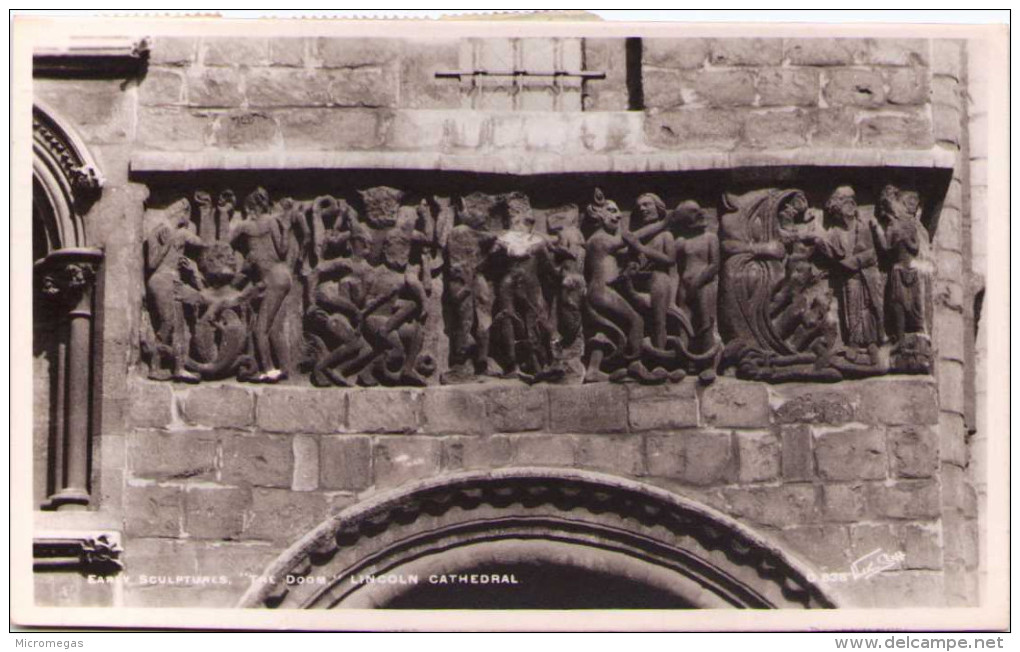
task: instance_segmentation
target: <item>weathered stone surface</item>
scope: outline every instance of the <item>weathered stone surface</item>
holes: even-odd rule
[[[348,419],[349,429],[354,432],[388,432],[393,433],[414,432],[419,428],[422,399],[421,392],[411,390],[370,389],[354,391],[349,394]]]
[[[889,71],[886,78],[889,88],[887,99],[889,103],[902,105],[923,104],[929,100],[930,87],[929,83],[930,77],[928,70],[921,68],[898,68]]]
[[[815,112],[815,118],[816,124],[811,136],[811,144],[817,146],[825,146],[844,147],[853,145],[858,139],[858,128],[856,122],[856,112],[846,107],[835,107],[831,108],[820,109]]]
[[[509,386],[485,391],[484,397],[486,404],[486,415],[493,429],[498,432],[514,432],[536,430],[543,428],[547,422],[548,398],[545,387],[539,386],[526,387]]]
[[[898,477],[905,478],[920,478],[931,477],[937,471],[939,458],[938,451],[938,438],[933,428],[913,427],[892,429],[889,433],[889,439],[892,468],[893,473]]]
[[[847,65],[855,63],[856,58],[862,54],[866,46],[864,39],[838,38],[793,38],[784,40],[784,57],[793,65],[820,66],[828,66]]]
[[[442,460],[442,444],[439,439],[431,437],[385,437],[376,439],[373,448],[373,459],[376,484],[381,487],[394,486],[415,480],[434,476],[440,471]]]
[[[773,409],[773,414],[777,423],[794,423],[839,424],[852,421],[854,417],[853,400],[855,393],[849,388],[834,391],[805,385],[777,386],[772,393],[777,397]]]
[[[126,568],[144,569],[145,574],[159,576],[194,575],[197,571],[196,546],[191,543],[179,540],[160,538],[147,538],[139,536],[132,538],[131,545],[125,546],[122,558]]]
[[[641,437],[636,435],[624,436],[605,436],[592,435],[577,437],[576,464],[582,468],[602,470],[636,476],[644,475],[644,455]]]
[[[671,69],[663,69],[647,68],[642,71],[642,88],[645,107],[667,109],[683,105],[684,101],[681,85],[681,73]]]
[[[214,124],[212,132],[212,143],[219,146],[240,149],[264,149],[269,148],[277,144],[279,130],[275,119],[267,113],[256,111],[245,111],[219,115]]]
[[[130,394],[130,420],[133,425],[144,428],[163,428],[171,423],[173,398],[171,385],[164,383],[137,381],[132,383]]]
[[[932,128],[928,118],[922,113],[884,113],[865,117],[860,123],[861,135],[861,143],[866,146],[879,147],[910,147],[919,149],[931,147],[933,143]]]
[[[933,524],[906,524],[900,527],[905,558],[902,566],[906,569],[942,569],[942,544],[938,526]]]
[[[822,486],[822,512],[824,520],[838,522],[856,522],[862,519],[866,512],[866,490],[864,485],[859,483],[853,484],[838,484],[828,483]]]
[[[815,479],[815,467],[813,447],[813,438],[810,427],[803,425],[796,425],[794,426],[783,426],[780,430],[782,438],[781,464],[783,479],[788,482],[793,481],[805,481]]]
[[[959,145],[961,141],[963,128],[960,111],[953,107],[948,107],[944,105],[937,105],[932,108],[932,116],[934,137],[937,142],[944,142]]]
[[[403,39],[399,78],[400,88],[399,97],[402,108],[419,109],[456,109],[462,106],[462,89],[458,79],[436,79],[436,72],[458,69],[460,61],[461,42],[457,39],[429,38],[425,39]]]
[[[198,71],[194,69],[189,70],[186,81],[187,100],[189,105],[200,107],[238,107],[244,99],[241,89],[241,75],[236,69],[228,68],[210,68]]]
[[[887,524],[869,524],[854,524],[850,526],[850,533],[852,552],[855,559],[878,550],[888,555],[901,551],[901,545],[898,534],[893,525]]]
[[[150,47],[149,65],[173,65],[177,66],[186,65],[195,61],[197,54],[198,38],[171,37],[160,37],[152,39]]]
[[[294,469],[291,489],[295,491],[312,491],[318,488],[320,472],[319,455],[319,443],[318,438],[304,435],[300,435],[293,438],[292,443],[293,449]]]
[[[867,40],[867,47],[864,53],[864,62],[882,65],[903,66],[911,65],[916,66],[928,66],[931,41],[927,39],[905,39],[876,38]]]
[[[178,104],[183,101],[184,77],[179,71],[170,69],[154,68],[149,70],[139,87],[138,94],[139,103],[143,105],[157,105]]]
[[[760,66],[779,65],[783,57],[783,39],[769,38],[718,38],[710,40],[710,48],[709,61],[713,66]]]
[[[180,486],[129,486],[125,490],[125,534],[136,537],[181,537],[183,513],[182,491]]]
[[[285,147],[302,149],[368,149],[378,147],[385,142],[385,134],[380,126],[380,120],[385,118],[370,110],[356,109],[325,109],[315,110],[302,109],[279,112],[278,116]]]
[[[246,434],[224,437],[223,445],[222,479],[224,483],[234,485],[247,485],[267,487],[290,487],[293,479],[293,445],[290,437],[279,435]]]
[[[486,403],[481,393],[467,389],[445,388],[425,392],[423,403],[423,422],[422,427],[425,432],[445,434],[484,432],[490,428],[486,415]]]
[[[747,70],[703,70],[684,74],[681,79],[683,96],[686,103],[706,105],[716,107],[750,106],[755,98],[754,76]]]
[[[266,387],[258,397],[256,423],[257,429],[272,432],[305,433],[333,433],[339,431],[344,425],[347,405],[346,394],[341,392],[324,392],[311,388]]]
[[[213,479],[216,472],[217,434],[205,431],[179,433],[150,433],[136,432],[128,437],[128,468],[134,477],[162,480]]]
[[[781,464],[781,448],[779,440],[772,432],[738,432],[734,434],[737,452],[738,464],[737,480],[742,483],[763,482],[776,480],[780,474]]]
[[[941,461],[950,463],[962,468],[967,466],[969,458],[966,436],[966,428],[963,415],[945,413],[941,415],[938,427],[939,433],[939,439],[938,448]]]
[[[873,108],[883,105],[886,100],[882,75],[878,71],[863,69],[834,69],[827,72],[827,82],[824,88],[824,96],[827,103],[832,106],[845,105]]]
[[[359,491],[372,485],[372,443],[370,437],[358,436],[327,436],[320,439],[320,473],[322,488]]]
[[[859,419],[871,423],[882,423],[892,425],[916,425],[935,424],[938,420],[938,403],[936,398],[934,385],[929,381],[919,379],[899,380],[888,380],[876,379],[861,382],[858,388],[861,398],[861,404],[857,413]]]
[[[370,67],[336,71],[330,74],[328,84],[330,101],[333,105],[345,107],[394,107],[397,102],[399,79],[398,71],[392,66],[385,67]]]
[[[811,523],[817,520],[818,504],[816,488],[811,485],[787,485],[774,487],[732,488],[723,491],[731,507],[731,515],[759,524],[781,527]]]
[[[963,40],[951,39],[936,39],[931,43],[932,55],[932,70],[933,74],[948,76],[956,80],[960,80],[963,67],[962,53],[965,46]]]
[[[279,547],[260,542],[238,542],[204,541],[201,542],[191,542],[190,553],[194,556],[197,568],[196,573],[200,575],[225,576],[230,580],[230,585],[237,593],[235,601],[249,585],[249,575],[259,576],[279,554]]]
[[[702,67],[708,57],[709,47],[709,40],[700,38],[644,38],[642,42],[642,65],[665,68],[690,69]]]
[[[332,79],[321,71],[297,70],[274,68],[252,70],[247,73],[245,86],[247,99],[251,107],[311,107],[324,106],[330,102],[329,86]]]
[[[651,386],[634,384],[628,387],[628,406],[631,431],[660,430],[669,430],[679,428],[698,426],[698,409],[695,383],[681,382],[682,383]]]
[[[317,60],[322,67],[349,68],[384,64],[391,61],[398,56],[400,45],[399,41],[392,39],[364,38],[335,38],[325,37],[317,39],[314,47]]]
[[[155,149],[168,149],[176,151],[188,151],[202,149],[211,134],[214,116],[207,112],[198,112],[169,107],[143,107],[138,107],[137,140],[139,145]]]
[[[760,106],[816,106],[819,100],[820,74],[818,70],[803,68],[769,68],[758,71],[756,79],[756,88],[758,92]]]
[[[296,492],[277,489],[253,489],[250,516],[245,525],[244,536],[247,539],[270,540],[282,545],[288,545],[312,529],[329,516],[326,498],[322,493]]]
[[[625,388],[611,384],[593,384],[576,386],[552,386],[548,388],[550,405],[551,429],[555,432],[618,432],[627,430],[627,396]]]
[[[186,395],[178,399],[182,418],[189,424],[207,426],[217,428],[248,428],[254,423],[254,396],[247,388],[229,385],[197,385],[190,389]]]
[[[300,67],[304,65],[306,53],[310,39],[304,38],[276,38],[270,39],[269,46],[269,61],[270,65],[277,66]]]
[[[905,571],[901,572],[885,572],[872,576],[865,586],[874,597],[875,607],[889,607],[907,604],[918,607],[943,607],[946,603],[944,578],[939,574],[923,571]]]
[[[887,465],[885,433],[878,429],[852,429],[848,430],[824,432],[816,436],[814,447],[819,476],[825,480],[881,479],[887,476]]]
[[[208,66],[256,66],[265,65],[268,61],[270,39],[246,37],[215,37],[203,39],[203,63]]]
[[[927,481],[901,481],[888,485],[879,483],[869,485],[866,490],[868,509],[873,515],[891,518],[915,519],[936,518],[940,512],[938,483]]]
[[[977,567],[980,553],[978,544],[977,525],[975,520],[962,518],[960,515],[949,512],[943,516],[943,528],[944,560],[947,567],[958,565],[968,569],[973,569]]]
[[[700,399],[702,417],[706,425],[730,427],[763,427],[769,425],[769,411],[767,387],[759,383],[736,381],[726,378],[722,378],[702,392]]]
[[[649,115],[645,123],[645,132],[648,142],[655,146],[684,149],[714,148],[730,149],[738,142],[742,129],[741,115],[735,111],[703,108],[691,108]]]
[[[779,536],[803,556],[811,560],[822,572],[839,573],[846,572],[852,560],[850,556],[850,541],[847,526],[835,524],[798,526],[783,529]]]
[[[746,117],[744,132],[744,142],[752,148],[787,149],[802,147],[807,144],[808,136],[814,123],[814,116],[809,112],[798,109],[793,110],[757,111],[749,113]]]
[[[572,466],[575,461],[575,452],[577,445],[574,437],[565,435],[543,435],[518,435],[510,437],[513,449],[513,458],[516,464],[523,465],[558,466]]]
[[[735,473],[733,446],[729,432],[686,432],[668,435],[646,435],[646,464],[649,475],[666,477],[690,484],[701,485],[723,484],[729,481]]]
[[[931,101],[933,105],[946,105],[956,107],[960,106],[960,97],[961,87],[955,78],[942,75],[936,75],[931,80]]]
[[[188,487],[184,494],[185,516],[185,531],[189,537],[198,538],[231,540],[240,538],[243,530],[245,514],[251,505],[252,498],[250,490],[231,487]]]
[[[511,439],[504,435],[494,435],[486,437],[462,436],[444,438],[443,468],[447,470],[454,470],[488,468],[496,468],[510,464],[513,456],[513,452]]]

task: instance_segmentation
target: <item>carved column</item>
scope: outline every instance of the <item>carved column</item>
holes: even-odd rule
[[[66,248],[54,251],[36,264],[36,271],[40,278],[40,291],[51,301],[58,317],[57,384],[56,433],[53,457],[55,484],[44,507],[48,509],[82,509],[89,505],[89,452],[91,401],[93,294],[96,276],[103,257],[102,251],[94,248]]]

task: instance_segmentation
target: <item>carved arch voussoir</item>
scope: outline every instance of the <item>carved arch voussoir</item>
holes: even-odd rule
[[[294,544],[270,566],[241,599],[240,607],[321,608],[384,606],[401,591],[395,585],[360,584],[352,578],[394,572],[398,569],[444,569],[436,572],[463,572],[480,558],[499,559],[500,544],[523,542],[523,549],[543,561],[556,559],[566,547],[610,573],[637,566],[649,585],[655,584],[697,607],[776,608],[832,608],[836,599],[811,581],[815,575],[809,567],[749,528],[702,504],[652,486],[619,477],[587,471],[543,468],[517,468],[485,472],[467,472],[434,478],[370,498],[334,516]]]

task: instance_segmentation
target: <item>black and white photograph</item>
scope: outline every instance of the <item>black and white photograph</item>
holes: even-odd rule
[[[1007,186],[1008,26],[609,23],[577,20],[343,21],[18,17],[13,24],[11,264],[13,291],[11,454],[13,621],[22,625],[309,629],[993,629],[1007,627],[1008,366],[989,376],[1008,348]]]

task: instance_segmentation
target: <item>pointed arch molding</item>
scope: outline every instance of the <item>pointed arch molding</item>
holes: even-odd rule
[[[607,571],[673,594],[679,600],[697,607],[772,608],[834,608],[835,599],[808,580],[812,570],[757,533],[711,508],[656,487],[617,477],[588,471],[541,468],[518,468],[484,472],[469,472],[435,478],[363,501],[332,517],[289,548],[252,585],[239,604],[244,607],[295,608],[384,607],[408,588],[396,583],[364,583],[356,578],[407,573],[455,573],[502,561],[512,562],[507,555]]]

